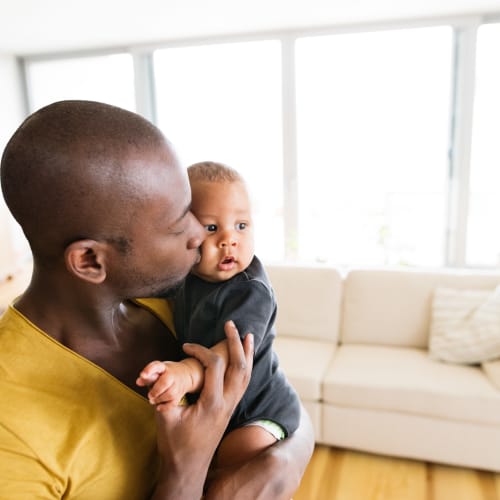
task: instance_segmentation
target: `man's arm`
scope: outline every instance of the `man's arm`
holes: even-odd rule
[[[188,355],[196,357],[205,368],[205,380],[203,389],[197,402],[189,406],[179,406],[172,404],[161,404],[157,413],[158,439],[158,448],[162,463],[159,481],[152,500],[167,500],[172,499],[197,500],[201,498],[205,480],[211,460],[227,426],[231,415],[249,383],[253,359],[253,335],[247,335],[242,345],[235,325],[228,322],[225,329],[227,340],[229,359],[227,368],[224,372],[224,363],[219,355],[199,345],[185,344],[184,349]]]
[[[311,420],[302,406],[301,419],[299,427],[293,435],[286,439],[278,442],[250,461],[236,468],[228,468],[212,471],[208,488],[205,496],[206,500],[231,500],[235,498],[250,498],[258,500],[289,500],[298,488],[303,475],[314,449],[314,437]]]

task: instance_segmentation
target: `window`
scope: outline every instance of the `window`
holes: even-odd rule
[[[413,265],[438,266],[444,263],[447,183],[452,50],[452,30],[448,27],[427,28],[300,38],[296,45],[299,213],[299,254],[302,259],[328,261],[338,265]]]
[[[114,54],[112,55],[49,60],[29,61],[26,67],[27,81],[30,105],[32,111],[59,100],[74,99],[94,100],[104,102],[134,111],[135,107],[134,72],[132,57],[128,54]]]
[[[498,228],[498,219],[500,212],[500,151],[498,147],[498,135],[500,128],[500,67],[498,63],[498,47],[500,47],[500,24],[490,24],[479,27],[477,41],[475,92],[471,157],[469,207],[466,258],[467,265],[474,266],[500,267],[500,232]]]
[[[500,212],[500,151],[495,146],[500,114],[500,70],[497,63],[500,40],[500,23],[490,15],[481,25],[479,14],[429,26],[413,24],[408,28],[383,23],[369,31],[358,25],[329,31],[275,32],[266,39],[239,37],[189,45],[175,42],[170,47],[135,47],[132,52],[72,57],[33,57],[25,60],[28,93],[31,111],[59,99],[95,99],[140,112],[155,121],[172,142],[185,166],[203,159],[224,162],[240,170],[248,182],[254,203],[257,254],[265,261],[295,260],[324,262],[341,267],[373,265],[500,267],[500,232],[495,230],[496,214]]]
[[[132,56],[128,54],[113,54],[113,55],[59,59],[29,60],[25,63],[26,75],[26,81],[30,111],[34,111],[53,102],[68,99],[84,99],[100,101],[115,105],[134,111],[135,105],[134,72]],[[10,242],[4,252],[6,256],[0,255],[0,261],[12,262],[14,267],[23,264],[30,254],[28,246],[24,236],[16,224],[10,223],[12,227],[9,232]]]
[[[248,182],[253,200],[255,217],[256,251],[259,256],[266,259],[280,259],[283,255],[283,165],[282,155],[280,42],[276,41],[257,41],[165,49],[156,51],[154,55],[154,67],[158,125],[173,143],[179,155],[186,166],[195,162],[207,160],[223,162],[239,170]]]

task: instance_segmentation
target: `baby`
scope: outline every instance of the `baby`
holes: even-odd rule
[[[245,182],[236,170],[218,163],[204,162],[190,166],[188,172],[192,193],[192,211],[208,232],[201,248],[201,259],[186,279],[175,300],[174,318],[176,333],[180,342],[198,343],[212,348],[227,359],[224,330],[225,321],[232,320],[241,334],[253,332],[255,349],[252,377],[246,392],[233,415],[217,453],[217,465],[224,466],[247,460],[296,430],[300,416],[300,405],[297,395],[278,366],[278,359],[272,348],[275,333],[274,324],[277,306],[274,294],[262,265],[254,254],[253,226],[250,202]],[[141,386],[154,384],[149,393],[150,402],[156,404],[179,404],[185,395],[198,392],[203,385],[204,371],[200,363],[191,357],[178,362],[152,362],[145,367],[136,382]]]

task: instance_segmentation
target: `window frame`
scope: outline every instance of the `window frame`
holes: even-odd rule
[[[298,164],[295,65],[295,43],[298,38],[372,31],[382,31],[447,25],[453,29],[454,37],[453,73],[450,85],[452,89],[449,141],[447,212],[447,223],[445,228],[445,246],[444,267],[478,267],[467,265],[466,252],[473,104],[474,99],[475,57],[477,30],[481,25],[500,22],[500,12],[484,14],[360,23],[289,30],[280,30],[232,35],[199,37],[99,50],[86,50],[22,56],[18,58],[24,83],[25,110],[33,112],[30,100],[30,91],[26,77],[28,66],[33,62],[124,53],[130,53],[133,58],[135,81],[135,99],[137,112],[156,124],[153,55],[154,50],[173,47],[269,40],[276,40],[281,43],[282,99],[282,120],[284,231],[284,261],[296,261],[298,253],[293,243],[298,230],[299,213],[297,175]]]

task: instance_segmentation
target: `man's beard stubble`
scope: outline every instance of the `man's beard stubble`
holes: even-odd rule
[[[154,293],[151,297],[152,298],[159,298],[170,299],[174,298],[179,290],[180,290],[184,283],[184,279],[183,279],[178,282],[166,288]]]

